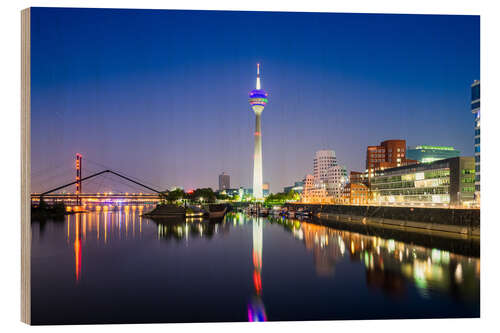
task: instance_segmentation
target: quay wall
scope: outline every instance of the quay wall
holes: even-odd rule
[[[353,224],[369,224],[374,226],[387,227],[395,227],[402,228],[409,231],[434,231],[460,234],[479,237],[480,233],[480,209],[457,209],[439,208],[407,207],[373,206],[327,205],[313,204],[300,204],[290,203],[286,205],[289,209],[295,210],[299,208],[306,209],[312,212],[314,216],[322,220],[348,223]]]

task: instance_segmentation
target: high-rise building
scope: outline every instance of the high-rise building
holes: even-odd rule
[[[377,146],[367,146],[366,164],[366,168],[369,178],[373,177],[375,171],[417,163],[417,160],[410,160],[406,158],[406,140],[387,140],[382,142]]]
[[[480,80],[475,80],[471,86],[471,110],[474,115],[474,125],[475,134],[474,138],[475,164],[475,191],[476,201],[479,202],[480,196]]]
[[[313,164],[313,173],[314,179],[316,183],[320,183],[321,181],[325,181],[327,177],[327,172],[329,169],[337,164],[335,152],[332,150],[320,150],[315,153]]]
[[[438,160],[450,158],[459,156],[461,152],[450,146],[437,146],[423,145],[419,145],[414,147],[409,147],[407,150],[407,158],[418,161],[420,163],[426,163],[433,162]]]
[[[226,174],[224,172],[220,175],[219,176],[219,191],[230,189],[230,176]]]
[[[249,102],[256,117],[256,122],[254,136],[254,158],[253,181],[253,195],[255,199],[263,199],[263,191],[262,187],[263,183],[262,158],[262,144],[261,121],[261,115],[268,101],[268,93],[261,89],[260,74],[260,64],[257,64],[257,73],[256,88],[249,93]]]
[[[327,196],[331,199],[340,199],[342,195],[342,190],[344,185],[347,181],[347,173],[345,167],[337,165],[337,161],[335,153],[333,150],[320,150],[315,153],[313,164],[313,169],[314,185],[317,190],[323,189],[326,190]]]
[[[335,153],[333,150],[320,150],[315,153],[313,164],[314,185],[318,189],[323,187],[326,191],[328,196],[332,198],[336,198],[340,199],[342,195],[342,190],[344,185],[347,181],[347,173],[345,167],[337,165],[337,161]]]

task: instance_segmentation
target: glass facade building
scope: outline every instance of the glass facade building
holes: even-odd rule
[[[480,81],[476,80],[471,86],[471,110],[474,116],[474,126],[475,134],[474,138],[475,164],[476,179],[475,183],[476,201],[479,202],[480,186]]]
[[[407,148],[407,158],[418,161],[420,163],[426,163],[433,162],[438,160],[456,157],[460,156],[460,152],[452,147],[448,146],[438,146],[422,145],[418,146]]]
[[[370,189],[372,193],[372,200],[374,204],[403,206],[406,205],[421,205],[444,206],[469,205],[473,203],[474,199],[474,194],[475,170],[473,157],[456,157],[428,163],[410,165],[379,171],[374,176],[370,185]]]

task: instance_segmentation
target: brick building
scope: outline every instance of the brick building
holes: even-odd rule
[[[382,142],[377,146],[367,146],[366,163],[366,168],[369,178],[373,177],[375,171],[382,170],[389,168],[399,167],[401,166],[419,163],[414,160],[410,160],[406,158],[406,140],[387,140]]]

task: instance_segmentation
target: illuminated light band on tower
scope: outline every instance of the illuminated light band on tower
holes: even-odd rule
[[[253,195],[255,199],[263,199],[263,191],[262,187],[263,183],[262,166],[262,143],[261,120],[261,115],[268,102],[268,93],[261,89],[260,72],[260,65],[258,62],[257,67],[257,73],[256,88],[249,93],[249,103],[256,116],[256,124],[254,136],[254,162],[253,185]]]

